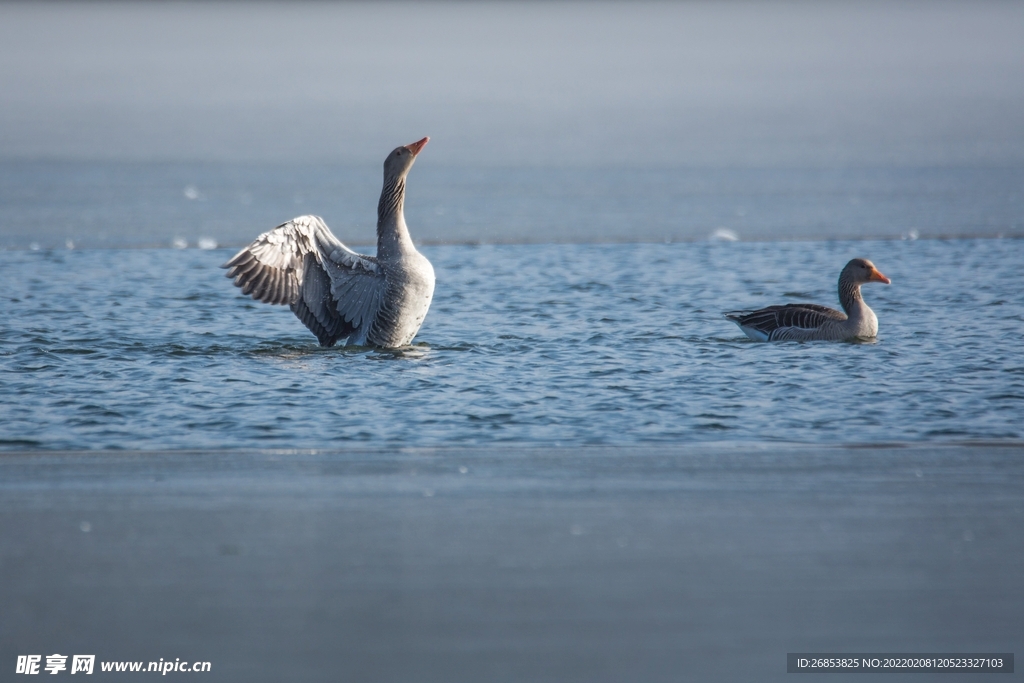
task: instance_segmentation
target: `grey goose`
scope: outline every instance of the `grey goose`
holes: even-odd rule
[[[751,311],[734,311],[725,313],[725,317],[736,323],[749,338],[756,341],[832,340],[869,339],[877,336],[878,326],[877,317],[864,301],[860,290],[862,283],[879,282],[890,284],[890,279],[880,273],[871,261],[859,257],[848,262],[841,272],[838,286],[840,303],[843,311],[816,304],[796,304],[778,305]]]
[[[431,264],[413,245],[404,217],[406,178],[417,156],[430,139],[425,137],[418,141],[395,149],[385,158],[383,187],[378,206],[376,257],[356,254],[335,237],[321,218],[316,216],[301,216],[262,234],[222,266],[244,294],[269,304],[287,304],[299,319],[313,332],[322,346],[329,347],[344,339],[348,345],[394,348],[408,345],[420,329],[432,299],[436,279]]]

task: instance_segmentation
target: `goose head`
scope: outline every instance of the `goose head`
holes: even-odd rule
[[[842,271],[840,278],[841,281],[845,280],[857,285],[864,284],[870,282],[881,282],[885,284],[890,284],[891,280],[880,272],[871,261],[861,258],[857,258],[849,261]]]
[[[385,179],[392,179],[403,178],[407,175],[413,164],[417,155],[427,143],[430,137],[425,137],[420,140],[413,143],[395,148],[386,158],[384,164],[384,171]]]

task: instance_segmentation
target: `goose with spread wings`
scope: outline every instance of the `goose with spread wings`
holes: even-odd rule
[[[838,287],[840,301],[843,311],[816,304],[796,304],[778,305],[751,311],[736,311],[724,313],[726,318],[736,323],[749,338],[755,341],[786,341],[871,339],[877,335],[878,327],[877,317],[864,301],[861,292],[861,285],[870,282],[881,282],[889,285],[891,280],[879,272],[872,262],[866,259],[857,258],[848,262],[841,272]]]
[[[300,216],[261,235],[222,266],[244,294],[269,304],[287,304],[295,314],[316,336],[322,346],[329,347],[344,339],[348,345],[394,348],[408,345],[418,332],[432,300],[435,280],[432,264],[413,246],[404,217],[405,180],[416,158],[429,139],[425,137],[417,142],[398,147],[389,154],[384,163],[384,183],[378,206],[377,256],[360,255],[350,250],[333,235],[322,219],[316,216]]]

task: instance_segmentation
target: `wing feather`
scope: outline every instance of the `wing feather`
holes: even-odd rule
[[[288,304],[297,317],[316,335],[321,345],[330,346],[362,329],[366,332],[380,309],[386,287],[385,276],[375,258],[358,254],[350,250],[333,235],[322,220],[315,216],[301,216],[262,234],[222,266],[228,270],[227,275],[243,293],[263,302],[274,304]]]
[[[269,295],[266,284],[275,273],[284,280],[294,284],[288,291],[296,293],[303,277],[303,268],[305,255],[314,251],[317,233],[322,230],[329,232],[321,219],[314,216],[301,216],[262,234],[221,267],[228,268],[227,277],[234,279],[234,284],[242,289],[243,294],[252,295],[255,299],[269,303],[292,303],[291,299],[281,302]]]
[[[279,270],[273,270],[269,275],[264,286],[264,300],[268,303],[273,304],[277,304],[277,291],[279,279],[281,274]]]
[[[726,317],[744,328],[755,330],[767,336],[768,340],[776,340],[787,335],[787,331],[805,330],[816,330],[830,323],[845,321],[848,317],[842,312],[829,307],[815,304],[787,304],[772,306],[752,311],[737,311],[725,313]]]
[[[350,334],[351,330],[345,329],[344,322],[339,318],[330,295],[330,280],[328,274],[319,266],[317,254],[310,252],[305,257],[304,269],[305,273],[299,296],[292,309],[300,319],[316,334],[322,346],[331,346],[341,337]],[[307,321],[311,318],[315,321],[316,326]]]
[[[364,257],[360,257],[346,250],[334,250],[324,262],[332,284],[331,293],[336,305],[336,309],[341,318],[355,329],[365,330],[378,314],[386,287],[386,280],[377,263]]]
[[[278,272],[275,277],[275,282],[274,297],[271,303],[278,304],[286,304],[290,299],[287,279],[284,273]]]

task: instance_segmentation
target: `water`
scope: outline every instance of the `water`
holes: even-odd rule
[[[703,441],[867,442],[1021,438],[1021,265],[1024,233],[1024,7],[1004,2],[439,3],[0,3],[0,443],[7,448],[165,448],[336,447],[351,444],[620,444]],[[437,298],[414,347],[400,352],[319,348],[290,312],[242,299],[216,267],[256,234],[298,214],[321,214],[341,239],[356,247],[371,241],[383,158],[391,147],[427,136],[433,138],[410,175],[407,214],[412,231],[438,270]],[[871,257],[895,284],[866,291],[882,324],[875,344],[753,345],[719,315],[723,310],[806,299],[834,304],[837,273],[850,256]]]
[[[217,267],[232,253],[227,250],[53,250],[0,252],[0,286],[5,314],[0,321],[0,443],[6,448],[127,449],[288,447],[333,448],[361,444],[632,444],[652,442],[752,441],[839,442],[1002,440],[1024,437],[1024,361],[1019,351],[1024,327],[1024,296],[1018,264],[1024,263],[1024,239],[874,241],[641,243],[617,245],[457,245],[424,247],[439,277],[434,303],[414,346],[399,351],[323,349],[290,312],[241,297]],[[834,304],[836,274],[849,257],[871,257],[894,284],[865,286],[865,295],[881,321],[876,343],[756,344],[719,315],[727,309],[802,300]]]
[[[723,229],[745,240],[905,237],[1024,236],[1024,165],[921,168],[810,168],[672,167],[645,169],[627,166],[494,168],[438,164],[433,155],[447,143],[431,142],[410,174],[406,212],[415,239],[426,244],[701,240]],[[203,239],[240,247],[261,232],[293,216],[311,213],[323,216],[340,239],[352,245],[372,243],[381,178],[381,160],[355,165],[250,163],[0,161],[0,248],[64,248],[69,241],[77,247],[169,246],[175,241],[195,246]]]
[[[1024,401],[1024,3],[987,0],[484,2],[211,2],[0,3],[0,605],[0,661],[31,653],[95,653],[98,660],[212,660],[215,680],[432,680],[781,680],[785,652],[1008,652],[1020,641]],[[289,310],[245,299],[218,267],[241,245],[293,215],[320,214],[343,241],[370,254],[383,159],[391,148],[431,136],[409,179],[406,211],[412,235],[437,270],[436,298],[417,339],[405,350],[322,349]],[[804,300],[835,305],[838,271],[854,256],[870,257],[894,284],[864,287],[881,327],[874,343],[752,343],[721,311]]]

